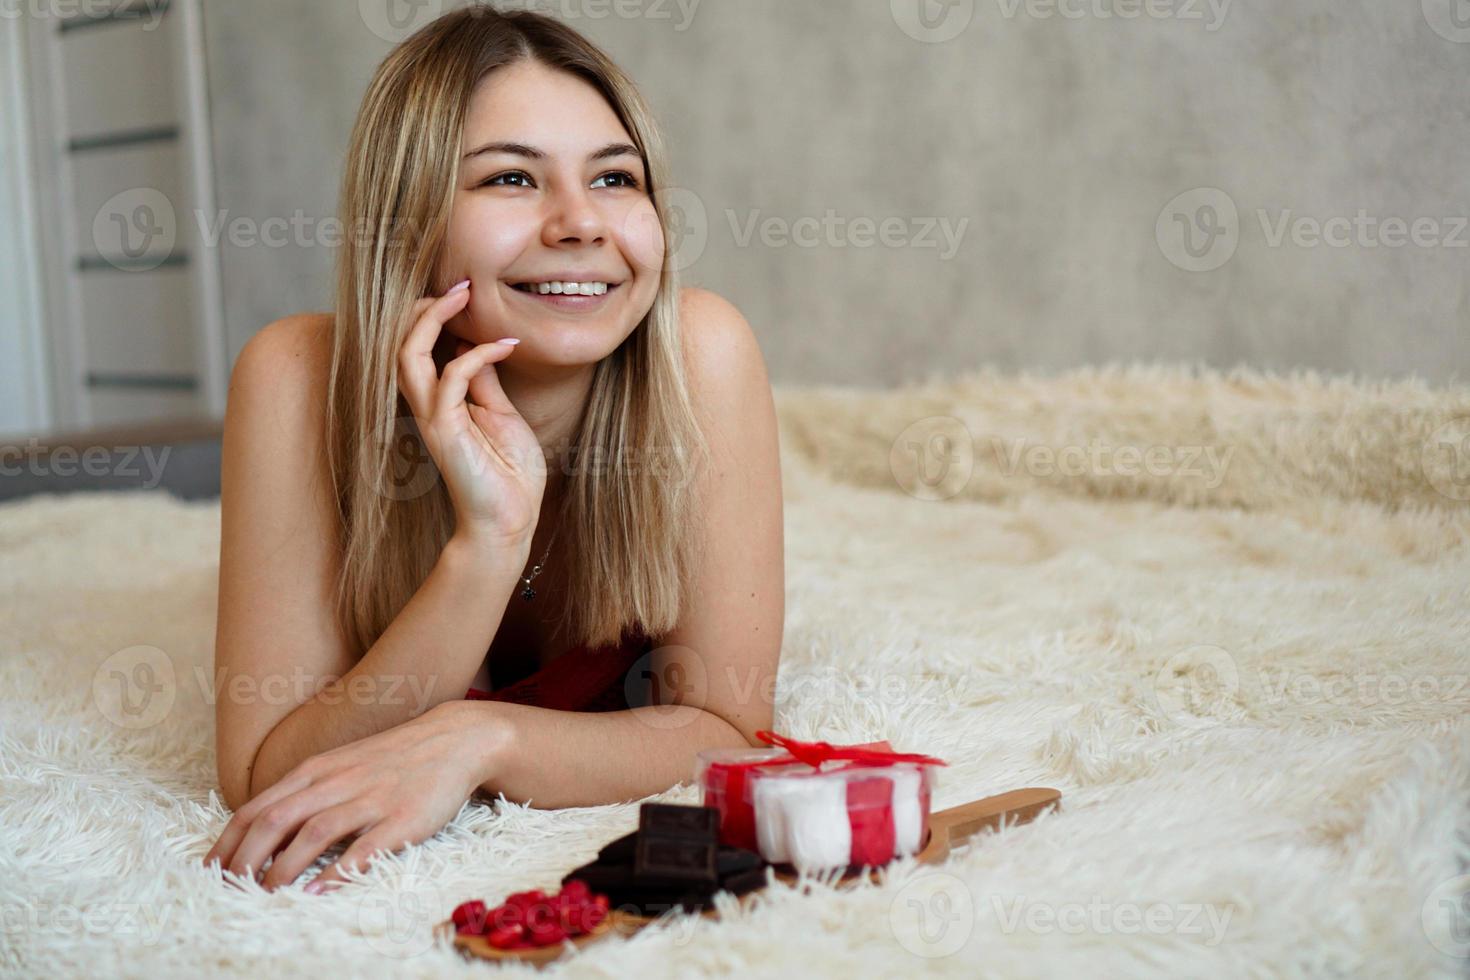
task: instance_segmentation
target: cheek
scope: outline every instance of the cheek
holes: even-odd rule
[[[448,231],[447,252],[455,275],[487,280],[496,279],[526,250],[528,244],[537,234],[535,222],[528,217],[517,216],[513,211],[493,213],[488,209],[467,208],[455,214]]]
[[[626,219],[623,223],[622,248],[640,275],[648,274],[656,278],[662,273],[665,247],[665,236],[657,213],[651,200],[645,199],[630,210]]]

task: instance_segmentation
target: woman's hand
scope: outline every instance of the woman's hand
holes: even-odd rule
[[[412,310],[417,319],[399,352],[399,386],[416,419],[421,437],[445,480],[456,514],[456,533],[476,540],[529,542],[537,522],[547,479],[546,457],[534,433],[504,393],[493,365],[511,355],[515,344],[503,341],[471,347],[460,340],[455,356],[440,376],[432,353],[446,322],[465,308],[471,291],[467,281],[440,298],[421,299]]]
[[[269,891],[293,881],[331,846],[354,833],[358,839],[314,883],[343,882],[342,867],[361,867],[375,850],[393,851],[428,838],[445,826],[482,783],[500,732],[486,729],[487,714],[469,702],[446,702],[401,725],[307,759],[238,810],[202,862],[206,865],[218,858],[222,867],[242,876],[252,873],[258,878],[267,858],[275,858],[260,884]]]

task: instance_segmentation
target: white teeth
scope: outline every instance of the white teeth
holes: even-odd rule
[[[542,295],[554,295],[569,294],[589,296],[597,296],[605,294],[609,289],[609,284],[605,283],[550,282],[530,284],[535,291]]]

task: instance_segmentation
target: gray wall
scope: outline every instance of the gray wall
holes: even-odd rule
[[[1109,360],[1181,360],[1446,380],[1470,380],[1470,165],[1470,31],[1449,18],[1454,0],[1390,3],[1368,0],[932,0],[922,0],[954,37],[927,41],[912,0],[549,0],[539,4],[586,32],[637,78],[664,123],[690,217],[686,280],[729,296],[753,323],[777,382],[893,384],[982,366],[1051,369]],[[342,153],[362,89],[393,36],[371,0],[205,0],[220,207],[251,220],[330,217],[335,206]],[[303,245],[222,244],[231,355],[269,320],[296,310],[329,308],[332,252],[306,233]],[[797,244],[780,232],[832,213],[818,245]],[[1312,237],[1312,223],[1336,218],[1330,243]],[[887,218],[890,246],[867,242]]]

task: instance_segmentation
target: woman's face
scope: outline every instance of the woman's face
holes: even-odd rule
[[[475,345],[513,336],[521,340],[513,359],[518,365],[573,366],[595,363],[613,352],[639,324],[654,302],[661,275],[665,240],[647,187],[648,175],[628,133],[597,89],[578,77],[526,61],[494,71],[481,82],[471,99],[462,144],[461,176],[452,207],[442,282],[472,281],[469,305],[448,326],[450,332]],[[607,284],[602,295],[540,294],[543,283]]]

